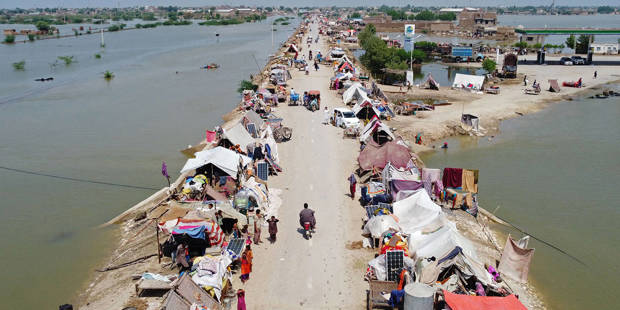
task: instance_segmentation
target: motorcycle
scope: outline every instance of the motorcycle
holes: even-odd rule
[[[304,238],[307,239],[308,239],[312,238],[312,232],[311,223],[309,222],[304,222]]]

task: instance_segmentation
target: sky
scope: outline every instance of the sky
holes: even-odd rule
[[[162,5],[187,6],[209,6],[225,4],[235,6],[239,5],[262,6],[278,6],[282,5],[293,7],[316,6],[378,6],[384,4],[392,6],[404,6],[408,4],[416,6],[467,6],[471,7],[488,6],[505,6],[550,5],[553,0],[509,0],[505,1],[497,0],[422,0],[415,1],[395,0],[315,0],[311,1],[295,0],[0,0],[0,8],[17,8],[66,7],[122,7],[152,5],[158,6]],[[593,6],[607,5],[620,6],[620,0],[555,0],[556,6],[580,6],[584,5]]]

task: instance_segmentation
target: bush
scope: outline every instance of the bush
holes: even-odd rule
[[[12,65],[15,70],[24,70],[25,68],[25,62],[23,59],[22,61],[13,63]]]
[[[110,79],[114,78],[114,74],[111,72],[107,70],[104,73],[104,79],[108,80],[112,80]]]
[[[74,62],[74,56],[58,56],[58,59],[63,61],[64,62],[66,66],[68,66]]]
[[[36,36],[33,34],[28,34],[28,37],[29,41],[35,41]]]
[[[495,61],[489,58],[485,58],[482,63],[482,68],[486,70],[489,73],[491,73],[495,71],[497,65]]]
[[[97,53],[93,56],[97,59],[101,59],[102,55],[101,57],[101,54]]]
[[[113,25],[109,27],[108,26],[108,31],[111,32],[113,32],[118,31],[122,29],[119,25]]]
[[[239,88],[236,90],[240,93],[244,93],[242,92],[246,90],[251,90],[255,91],[258,89],[258,85],[254,84],[250,81],[246,80],[242,80],[239,85]]]
[[[14,43],[15,41],[15,36],[13,35],[6,35],[4,39],[4,43]]]

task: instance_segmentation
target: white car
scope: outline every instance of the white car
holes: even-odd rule
[[[354,113],[353,111],[347,108],[335,108],[333,114],[335,126],[343,128],[358,127],[360,126],[360,121]]]

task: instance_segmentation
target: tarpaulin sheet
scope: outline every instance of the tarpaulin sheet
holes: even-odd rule
[[[444,168],[443,175],[443,183],[444,187],[448,187],[459,188],[462,186],[462,169],[460,168]]]
[[[393,200],[396,200],[397,195],[400,191],[405,190],[417,190],[424,187],[422,182],[406,180],[399,180],[395,179],[390,181],[390,192],[392,196]]]
[[[399,225],[405,233],[411,234],[438,220],[443,214],[441,207],[433,202],[425,191],[419,191],[403,200],[398,201],[393,204],[394,215],[399,219]]]
[[[452,310],[470,310],[474,309],[479,310],[527,310],[527,308],[517,299],[515,295],[511,295],[504,297],[474,296],[456,294],[443,290],[445,300]]]
[[[374,168],[383,169],[388,162],[396,168],[398,169],[407,167],[407,165],[411,159],[411,155],[408,148],[392,141],[386,143],[381,146],[373,142],[369,142],[360,153],[358,160],[359,165],[362,170],[371,170]]]
[[[498,269],[501,273],[521,282],[525,283],[527,280],[530,262],[534,253],[534,249],[526,249],[519,247],[509,235],[506,242],[503,253],[501,257]]]
[[[172,232],[172,234],[186,234],[190,237],[196,239],[205,239],[205,226],[177,226]]]

